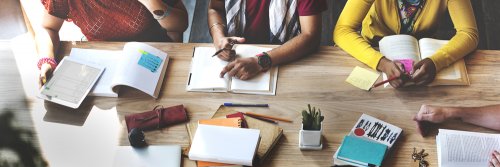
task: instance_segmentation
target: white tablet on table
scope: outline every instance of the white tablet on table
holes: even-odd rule
[[[102,74],[105,68],[101,66],[93,64],[85,63],[77,60],[70,57],[65,57],[59,64],[55,70],[52,77],[41,89],[38,95],[39,98],[43,99],[66,106],[73,108],[78,108],[89,92],[93,87],[99,78]]]

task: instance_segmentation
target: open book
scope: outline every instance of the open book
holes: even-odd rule
[[[190,73],[187,84],[187,91],[212,92],[227,92],[251,94],[271,95],[275,95],[277,81],[278,69],[277,67],[273,67],[266,72],[261,73],[251,79],[243,81],[234,77],[230,77],[226,74],[222,79],[219,74],[222,70],[229,62],[222,60],[217,57],[211,57],[217,51],[212,47],[196,47],[193,55]],[[238,45],[234,48],[238,57],[252,57],[260,53],[268,51],[272,48],[259,47],[248,45]]]
[[[409,35],[393,35],[384,37],[379,43],[380,52],[387,58],[391,60],[412,59],[415,64],[421,60],[431,56],[438,50],[449,42],[446,40],[440,40],[428,38],[423,38],[419,40]],[[445,85],[470,85],[464,60],[460,59],[449,66],[445,68],[438,72],[433,82],[428,86]],[[386,77],[384,73],[384,81]]]
[[[165,52],[143,43],[133,42],[125,43],[123,50],[118,51],[106,50],[84,49],[74,48],[71,50],[70,57],[82,61],[100,65],[105,67],[105,71],[98,81],[89,95],[94,96],[98,96],[117,97],[120,86],[128,86],[144,92],[155,98],[158,97],[168,63],[168,57]]]
[[[472,132],[452,130],[440,129],[436,139],[437,150],[438,158],[438,163],[440,167],[458,167],[481,166],[488,166],[491,155],[494,150],[500,151],[500,134],[492,134]]]

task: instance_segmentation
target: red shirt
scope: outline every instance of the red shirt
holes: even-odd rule
[[[246,39],[246,43],[268,43],[270,36],[269,13],[270,0],[246,0],[246,19],[247,23],[244,36]],[[298,0],[297,9],[299,16],[306,16],[320,14],[327,9],[327,4],[325,0]]]
[[[146,7],[136,0],[88,0],[41,0],[49,14],[69,21],[73,21],[81,30],[88,40],[95,40],[99,41],[103,40],[110,41],[148,41],[152,42],[171,41],[167,36],[166,32]],[[169,1],[168,4],[172,5],[176,4],[178,0],[172,0],[176,2]]]

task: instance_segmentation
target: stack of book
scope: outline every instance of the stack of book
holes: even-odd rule
[[[333,156],[333,165],[349,165],[361,167],[370,166],[381,166],[383,160],[387,153],[402,133],[402,129],[393,125],[378,119],[365,114],[363,114],[359,119],[349,134],[345,136],[341,145]]]
[[[243,114],[224,106],[220,106],[211,119],[203,120],[186,124],[189,137],[192,145],[199,125],[210,125],[225,126],[244,129],[247,128],[250,130],[260,130],[260,140],[258,141],[258,145],[255,157],[253,161],[253,165],[263,164],[262,163],[268,156],[272,149],[276,144],[279,140],[283,133],[283,129],[275,124],[254,118],[250,117],[244,117]],[[197,160],[197,167],[218,166],[239,166],[242,164],[232,164],[222,163],[210,161],[205,161]],[[191,149],[194,147],[191,145]]]

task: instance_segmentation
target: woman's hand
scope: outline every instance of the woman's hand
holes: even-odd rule
[[[415,65],[413,70],[414,72],[411,79],[417,85],[426,85],[430,83],[434,80],[435,77],[437,72],[436,71],[435,65],[431,59],[427,58],[422,60]]]
[[[405,76],[401,77],[402,76],[403,75],[407,75],[404,73],[404,69],[402,64],[398,62],[394,62],[386,58],[382,58],[380,61],[378,67],[377,65],[377,69],[387,74],[388,78],[396,77],[400,77],[402,78],[397,79],[390,82],[390,85],[396,88],[402,87],[406,81],[406,76]]]
[[[52,76],[53,72],[53,70],[50,64],[46,63],[41,66],[40,71],[38,82],[39,82],[39,87],[43,86]]]
[[[239,79],[244,80],[250,79],[260,73],[263,69],[258,63],[258,58],[256,57],[248,57],[246,58],[239,58],[230,63],[221,71],[220,75],[221,79],[226,73],[230,76],[228,77],[233,77],[233,76]]]
[[[236,53],[232,48],[234,44],[238,44],[243,43],[245,42],[245,38],[237,37],[225,37],[218,39],[214,39],[214,45],[217,51],[221,49],[223,49],[224,50],[217,55],[220,59],[227,61],[229,61],[235,58],[236,54]]]
[[[494,151],[492,152],[494,153],[492,153],[489,165],[491,167],[500,167],[500,153],[496,150]]]

